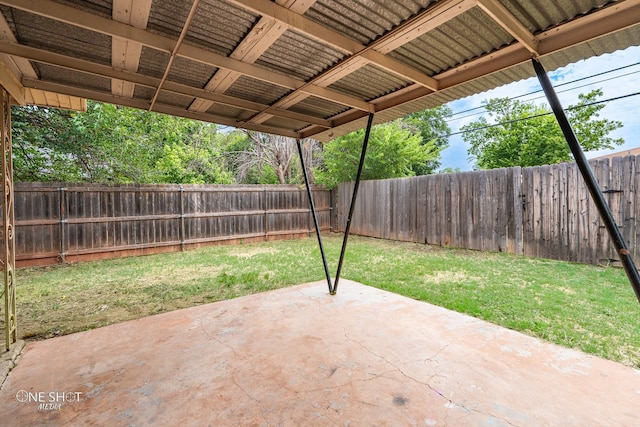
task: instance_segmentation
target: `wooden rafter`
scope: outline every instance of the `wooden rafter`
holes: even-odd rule
[[[370,63],[400,75],[423,86],[431,91],[437,91],[439,88],[437,80],[407,66],[402,66],[402,74],[397,62],[384,55],[412,41],[448,21],[476,6],[476,0],[444,0],[433,7],[425,10],[367,46],[359,45],[359,50],[344,61],[309,82],[318,86],[327,87],[349,74]],[[295,91],[274,104],[273,108],[288,108],[308,97]],[[269,108],[251,119],[251,123],[265,123],[272,115]]]
[[[0,4],[3,4],[72,25],[98,32],[106,35],[125,38],[138,42],[146,46],[168,53],[172,53],[176,45],[176,40],[103,17],[49,0],[0,0]],[[371,111],[371,106],[366,101],[324,88],[319,88],[308,85],[304,81],[267,70],[261,67],[218,54],[192,45],[182,44],[176,55],[215,67],[227,69],[266,82],[290,89],[297,89],[304,86],[306,92],[343,105],[365,111]]]
[[[151,8],[152,0],[114,0],[112,14],[113,20],[127,24],[140,29],[146,28]],[[141,43],[119,37],[112,37],[112,64],[114,68],[127,71],[134,72],[138,70],[141,52],[143,47]],[[134,94],[135,85],[131,83],[115,79],[111,83],[111,90],[114,95],[132,98]]]
[[[249,33],[238,45],[230,55],[230,57],[249,63],[253,63],[285,32],[286,28],[284,25],[280,24],[274,19],[267,17],[261,17]],[[205,90],[217,93],[223,93],[230,88],[233,84],[241,75],[240,73],[224,69],[219,69],[207,84]],[[286,7],[300,14],[302,14],[314,4],[316,0],[275,0],[284,7]],[[198,98],[193,102],[189,108],[190,111],[203,112],[207,111],[213,104],[213,102],[202,98]]]
[[[477,0],[479,7],[523,45],[529,52],[535,56],[539,55],[538,51],[539,41],[524,25],[520,22],[497,0]]]
[[[285,121],[272,121],[280,124],[276,127],[265,125],[271,117],[288,118],[298,131],[288,130],[288,135],[311,136],[364,117],[370,112],[385,111],[527,61],[533,56],[543,56],[639,23],[640,0],[622,0],[555,27],[545,32],[534,34],[497,0],[440,0],[376,39],[366,46],[303,15],[316,0],[226,0],[258,16],[256,24],[228,57],[189,43],[182,44],[188,30],[188,23],[181,28],[180,38],[176,39],[145,29],[151,0],[114,0],[113,19],[51,0],[0,0],[2,4],[112,37],[112,66],[52,53],[47,50],[18,45],[17,40],[5,37],[0,43],[0,59],[6,59],[0,72],[16,76],[18,86],[27,80],[33,88],[37,77],[28,60],[46,63],[111,79],[113,102],[124,104],[122,99],[133,96],[134,84],[155,89],[152,102],[133,100],[128,104],[144,105],[151,109],[156,103],[163,111],[175,114],[179,108],[158,103],[159,94],[166,92],[189,96],[196,100],[181,115],[264,131],[269,128],[282,134]],[[488,23],[487,16],[512,36],[514,41],[487,54],[457,66],[439,74],[430,76],[389,56],[391,52],[452,20],[473,8],[484,11],[483,22]],[[344,53],[344,59],[321,74],[306,81],[254,64],[287,29],[302,34]],[[373,100],[365,100],[332,89],[331,85],[370,63],[411,83],[407,87]],[[224,94],[241,75],[285,88],[290,91],[275,103],[267,105]],[[203,89],[167,80],[173,60],[178,56],[219,69]],[[290,108],[312,95],[351,108],[329,120],[311,115],[292,112]],[[171,57],[161,79],[138,73],[139,52],[143,46],[168,53]],[[206,113],[214,102],[244,110],[235,118]],[[13,35],[8,25],[0,21],[0,31]],[[198,4],[186,1],[185,7],[192,6],[190,17],[194,15]],[[146,11],[133,12],[128,5],[140,7]],[[116,47],[118,38],[126,43],[128,47]],[[75,92],[62,84],[65,93]],[[301,131],[298,122],[308,126]],[[99,91],[88,90],[96,97]]]
[[[2,80],[6,88],[19,105],[25,104],[25,98],[24,87],[22,89],[19,81],[22,76],[27,76],[31,78],[37,78],[37,73],[29,61],[22,58],[16,58],[3,54],[0,57],[0,73],[2,73]],[[11,30],[7,22],[2,14],[0,14],[0,40],[17,43],[17,39]]]
[[[97,101],[132,107],[135,108],[148,110],[150,106],[150,102],[133,98],[133,99],[118,97],[106,92],[89,89],[80,88],[73,86],[34,79],[23,78],[22,83],[24,87],[31,88],[83,98],[93,99]],[[154,111],[162,113],[225,125],[234,127],[238,125],[236,120],[228,117],[207,113],[198,113],[157,102]],[[297,137],[298,133],[280,127],[261,125],[247,124],[246,129],[255,130],[261,132],[278,134],[293,137]]]
[[[195,16],[200,0],[194,0],[191,7],[188,15],[182,28],[179,36],[172,51],[159,84],[151,100],[149,110],[153,110],[155,104],[169,75],[174,62],[181,46],[187,34],[189,27]]]
[[[0,80],[7,90],[11,93],[13,98],[18,105],[30,104],[56,107],[81,111],[86,111],[86,100],[80,98],[62,95],[58,95],[39,90],[28,88],[24,88],[20,82],[23,77],[34,79],[38,78],[37,72],[29,60],[21,57],[4,54],[0,54]],[[6,21],[4,15],[0,14],[0,41],[4,41],[12,43],[17,43],[18,41]]]
[[[540,56],[545,56],[606,35],[638,24],[638,16],[640,16],[640,0],[625,0],[608,7],[598,10],[583,18],[565,23],[537,35],[539,41],[538,52]],[[510,45],[441,73],[433,76],[439,82],[441,90],[449,89],[499,71],[530,61],[532,54],[529,49],[519,41]],[[409,87],[372,101],[377,112],[396,107],[409,102],[413,102],[431,94],[419,85],[415,84]],[[333,126],[339,126],[365,117],[361,111],[350,110],[332,118]],[[313,126],[299,132],[301,137],[311,137],[326,130]]]
[[[350,38],[323,26],[295,12],[269,0],[230,0],[232,3],[251,11],[278,21],[288,29],[296,31],[343,52],[350,55],[349,59],[362,55],[371,50],[375,50],[375,43],[368,46],[363,45]],[[366,58],[370,63],[377,65],[403,78],[415,81],[437,91],[437,84],[433,79],[406,65],[392,58],[378,55],[373,52]],[[454,0],[454,2],[464,2],[470,0]]]
[[[48,64],[67,69],[80,71],[101,77],[123,81],[130,84],[153,88],[160,87],[161,79],[136,73],[115,69],[111,67],[40,49],[0,41],[0,53],[34,61]],[[172,93],[205,99],[218,103],[257,112],[266,109],[268,105],[236,98],[227,95],[214,93],[175,82],[165,81],[163,90]],[[330,121],[312,116],[291,111],[276,109],[274,115],[313,124],[326,128],[331,127]]]

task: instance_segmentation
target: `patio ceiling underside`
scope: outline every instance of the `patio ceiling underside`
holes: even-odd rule
[[[77,108],[80,97],[232,126],[300,138],[311,137],[324,141],[363,127],[370,112],[376,113],[376,122],[384,122],[534,75],[529,59],[537,56],[549,71],[582,59],[640,44],[640,0],[551,0],[529,1],[501,0],[141,0],[0,0],[0,81],[18,104],[32,103],[47,104],[46,95],[58,94],[58,107]]]

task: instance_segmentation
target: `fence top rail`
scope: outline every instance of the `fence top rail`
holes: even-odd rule
[[[57,192],[63,190],[70,192],[171,192],[177,193],[182,192],[261,192],[267,191],[286,192],[305,192],[304,187],[293,184],[250,185],[218,184],[187,184],[183,185],[173,184],[162,184],[140,185],[135,184],[107,185],[94,185],[67,183],[36,183],[22,182],[15,184],[14,191],[19,192]],[[325,188],[321,186],[313,186],[312,191],[325,191]]]

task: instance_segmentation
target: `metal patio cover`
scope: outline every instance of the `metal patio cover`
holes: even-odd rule
[[[374,112],[376,122],[383,122],[535,75],[530,59],[537,56],[549,71],[582,59],[640,44],[640,0],[550,0],[528,1],[502,0],[147,0],[0,0],[0,81],[18,104],[32,103],[82,109],[79,100],[85,98],[227,125],[299,138],[311,137],[324,141],[365,126],[368,114]]]

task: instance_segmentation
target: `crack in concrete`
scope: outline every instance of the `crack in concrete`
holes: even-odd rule
[[[412,381],[426,387],[441,397],[449,403],[461,408],[468,413],[476,413],[495,418],[513,427],[518,427],[518,425],[496,415],[473,408],[468,407],[464,404],[448,397],[429,383],[433,378],[441,376],[437,371],[440,366],[440,362],[436,358],[455,342],[452,340],[432,355],[426,358],[404,362],[397,364],[393,363],[386,357],[371,350],[368,346],[361,342],[351,338],[345,330],[342,331],[346,340],[359,346],[372,355],[382,360],[392,368],[392,369],[376,374],[369,373],[370,377],[366,378],[353,379],[346,382],[329,387],[305,390],[293,390],[286,384],[279,384],[279,386],[289,391],[298,394],[304,394],[313,393],[321,391],[330,391],[350,386],[357,382],[368,382],[381,378],[390,373],[395,372]],[[431,367],[432,373],[427,382],[422,381],[406,373],[401,367],[418,362],[427,363],[436,363],[436,367]],[[198,322],[203,332],[210,341],[214,341],[229,349],[235,357],[246,362],[250,362],[247,358],[238,353],[233,346],[229,345],[207,331],[202,322]],[[234,375],[230,376],[232,383],[237,387],[248,397],[254,402],[258,404],[262,402],[253,396],[237,382]],[[265,413],[262,409],[259,414],[266,424],[269,425],[269,420],[265,417]],[[327,415],[321,414],[317,415],[321,415],[333,424],[337,426],[337,422]],[[448,419],[449,411],[445,411],[444,426],[448,426]],[[319,300],[317,304],[319,312],[323,312],[323,304]],[[357,402],[372,406],[380,406],[369,402],[357,400]],[[313,406],[312,402],[303,397],[302,400],[308,405]],[[263,376],[260,372],[254,371],[256,375]],[[304,295],[301,291],[297,291],[301,294]]]
[[[222,345],[227,348],[238,358],[246,362],[248,359],[237,352],[234,347],[224,342],[218,338],[212,335],[207,331],[202,322],[198,322],[202,330],[207,337],[210,341],[214,341]]]
[[[399,365],[394,364],[383,355],[377,353],[368,348],[364,343],[351,339],[344,330],[344,335],[347,340],[356,344],[365,349],[368,353],[381,359],[394,369],[386,371],[370,379],[378,378],[390,372],[397,372],[406,378],[412,381],[427,387],[449,403],[459,407],[468,413],[472,412],[495,418],[513,427],[520,427],[508,420],[498,416],[489,412],[482,411],[476,408],[471,408],[460,402],[453,400],[431,385],[430,382],[434,377],[441,376],[437,372],[440,362],[434,359],[447,349],[454,341],[452,340],[430,357],[413,361],[404,362]],[[436,362],[438,366],[432,369],[434,374],[429,377],[429,382],[421,381],[403,371],[400,365],[406,365],[418,362]],[[445,411],[444,425],[448,426],[448,411]]]
[[[234,385],[240,390],[250,399],[258,405],[260,404],[260,401],[253,396],[243,387],[236,381],[235,376],[231,375],[230,378]],[[266,418],[264,409],[262,408],[261,407],[259,413],[264,422],[268,427],[270,421]]]

